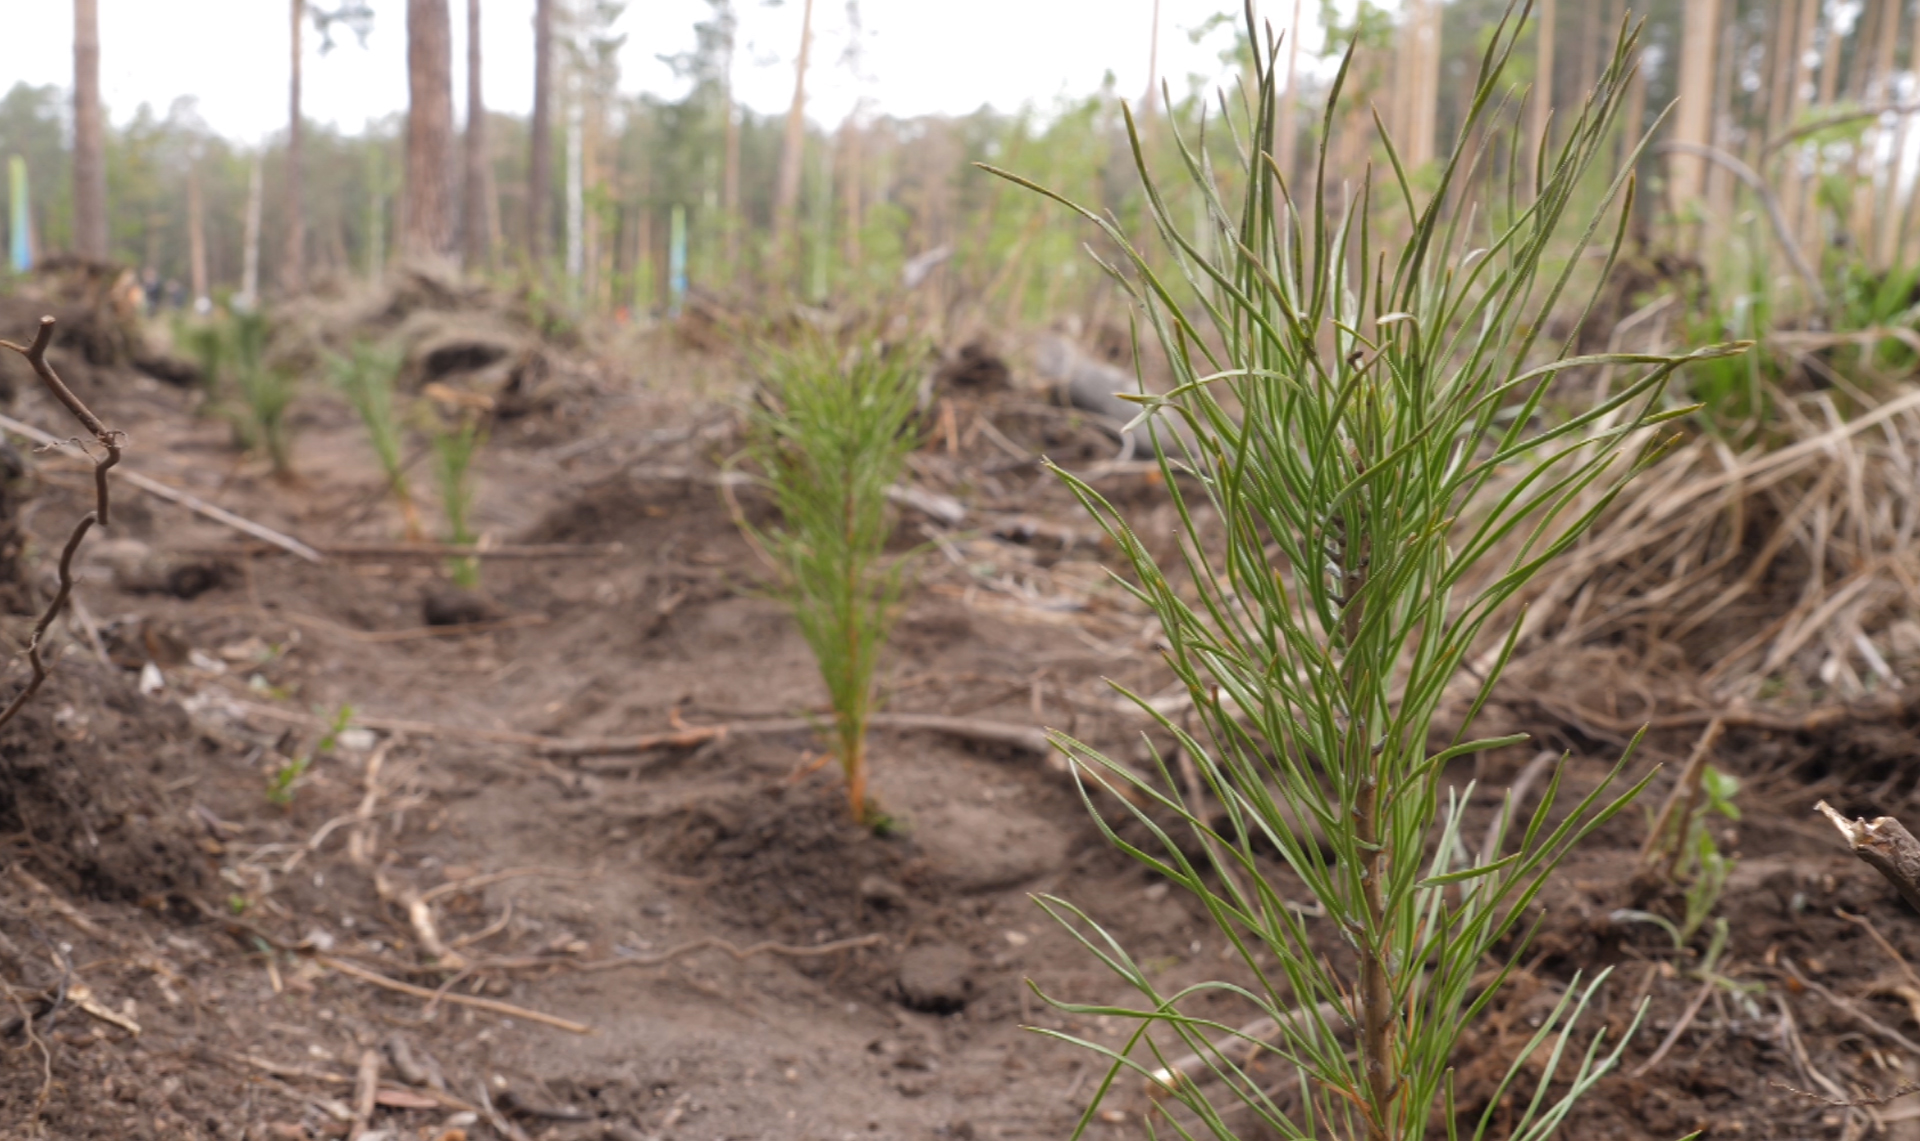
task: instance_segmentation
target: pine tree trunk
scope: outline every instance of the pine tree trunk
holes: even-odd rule
[[[284,262],[281,273],[281,289],[290,296],[305,292],[305,249],[306,223],[303,198],[303,140],[301,103],[302,85],[301,57],[302,45],[301,29],[306,0],[291,0],[291,34],[288,145],[287,149],[285,203],[287,214]]]
[[[243,273],[240,297],[242,308],[251,309],[258,304],[259,266],[263,188],[263,157],[256,150],[250,170],[243,240]]]
[[[796,63],[794,94],[786,121],[774,207],[774,235],[777,255],[784,263],[794,254],[791,248],[804,166],[806,77],[811,46],[811,17],[814,0],[804,0],[800,43]]]
[[[529,180],[527,195],[527,255],[537,272],[542,270],[548,256],[551,227],[552,142],[552,50],[553,0],[536,0],[534,22],[535,79],[530,128]]]
[[[466,268],[471,273],[492,267],[492,235],[486,133],[486,115],[481,81],[482,65],[480,0],[467,0],[468,70],[465,145],[464,231]]]
[[[189,260],[192,304],[196,312],[205,311],[210,305],[203,197],[200,173],[199,155],[190,158],[187,173]]]
[[[1679,62],[1678,97],[1673,129],[1673,141],[1684,146],[1703,146],[1711,144],[1715,66],[1719,35],[1719,0],[1691,0],[1685,7],[1685,18]],[[1697,155],[1676,153],[1669,157],[1670,210],[1681,219],[1696,211],[1705,189],[1706,161]],[[1692,251],[1699,245],[1699,226],[1683,222],[1679,247]]]
[[[1287,34],[1288,42],[1288,67],[1286,88],[1282,94],[1279,111],[1279,135],[1275,159],[1282,176],[1291,184],[1296,172],[1298,143],[1298,73],[1299,41],[1302,24],[1301,15],[1302,0],[1294,0],[1292,18]]]
[[[1553,105],[1553,83],[1555,68],[1555,48],[1557,0],[1540,0],[1536,10],[1536,78],[1531,96],[1528,132],[1528,158],[1534,161],[1523,182],[1538,192],[1533,175],[1539,168],[1539,158],[1551,149],[1549,135]]]
[[[74,152],[73,159],[75,252],[82,258],[104,262],[109,257],[103,122],[100,96],[98,10],[97,0],[74,0]]]
[[[408,0],[408,45],[409,103],[406,132],[405,215],[401,243],[403,256],[420,260],[450,253],[453,233],[452,118],[450,16],[447,0]]]

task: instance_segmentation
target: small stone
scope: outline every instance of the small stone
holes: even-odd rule
[[[899,988],[902,1002],[910,1008],[936,1014],[951,1014],[964,1008],[972,993],[973,958],[968,952],[956,946],[941,944],[911,948],[902,956],[899,971]]]
[[[868,875],[861,880],[858,886],[859,894],[863,901],[872,906],[883,909],[900,909],[905,907],[908,901],[905,891],[897,884],[879,875]]]

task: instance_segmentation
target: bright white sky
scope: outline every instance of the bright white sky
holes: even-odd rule
[[[817,122],[835,124],[862,98],[879,111],[900,116],[968,112],[985,103],[1007,111],[1094,92],[1110,69],[1123,96],[1138,99],[1146,87],[1154,0],[857,0],[861,27],[857,71],[847,51],[854,39],[846,0],[815,0],[815,36],[808,111]],[[290,9],[287,0],[99,0],[103,96],[113,121],[123,124],[142,102],[163,115],[178,96],[195,96],[204,119],[219,133],[251,143],[285,126]],[[336,48],[324,58],[310,26],[305,37],[304,110],[308,118],[352,131],[406,106],[405,0],[371,0],[376,23],[364,50],[348,33],[336,32]],[[738,98],[759,112],[781,112],[790,103],[802,0],[735,0],[740,22],[735,79]],[[621,56],[622,90],[675,94],[680,87],[660,57],[691,48],[694,25],[710,12],[705,0],[632,0],[616,29],[628,37]],[[71,77],[71,5],[63,0],[0,0],[9,45],[4,82],[69,85]],[[483,0],[484,97],[493,109],[525,114],[532,98],[531,0]],[[1195,74],[1211,85],[1221,76],[1220,52],[1231,43],[1231,29],[1217,28],[1197,44],[1189,34],[1219,12],[1241,13],[1241,0],[1161,0],[1159,70],[1179,94]],[[464,105],[465,3],[452,0],[456,107]],[[1292,17],[1289,0],[1259,0],[1256,9],[1280,26]],[[1302,49],[1318,47],[1319,32],[1309,27]],[[1310,21],[1318,2],[1304,3]]]

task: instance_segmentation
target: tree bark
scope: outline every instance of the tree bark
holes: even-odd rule
[[[306,0],[292,0],[288,139],[285,200],[287,219],[285,258],[281,274],[281,288],[287,295],[298,295],[305,289],[305,244],[306,222],[304,210],[302,168],[303,162],[301,94],[302,90],[301,54],[302,50],[301,28]]]
[[[196,153],[189,161],[187,174],[189,255],[190,261],[190,281],[193,307],[197,313],[210,308],[210,301],[205,233],[203,196],[200,175],[200,156]]]
[[[482,54],[480,0],[467,0],[468,50],[467,120],[465,136],[465,201],[464,224],[466,266],[470,272],[491,267],[492,257],[488,156],[486,137],[486,116],[481,81]]]
[[[814,0],[804,0],[800,43],[796,63],[794,94],[787,117],[777,181],[774,214],[774,238],[779,255],[783,260],[789,258],[804,165],[806,76],[811,48],[811,17]]]
[[[1685,6],[1685,18],[1679,62],[1678,97],[1673,130],[1673,140],[1691,147],[1711,144],[1715,66],[1719,36],[1719,0],[1693,0]],[[1669,159],[1670,208],[1676,216],[1685,216],[1703,197],[1706,174],[1705,161],[1696,155],[1676,152]],[[1685,225],[1681,246],[1690,250],[1698,244],[1698,226]]]
[[[1294,0],[1292,19],[1287,33],[1288,47],[1288,62],[1287,83],[1280,101],[1276,164],[1291,188],[1297,162],[1298,136],[1298,64],[1302,0]]]
[[[410,96],[406,137],[406,213],[401,244],[404,257],[429,258],[449,253],[452,246],[452,113],[450,15],[447,0],[408,0],[408,63]]]
[[[529,182],[527,194],[527,252],[530,261],[538,271],[547,259],[551,223],[552,139],[552,50],[553,0],[536,0],[534,18],[535,79],[530,131]]]
[[[99,75],[99,40],[97,0],[74,0],[74,155],[73,159],[75,251],[80,257],[96,261],[107,261],[109,249],[106,201],[104,138]]]
[[[1551,150],[1549,136],[1553,106],[1553,83],[1555,68],[1555,47],[1557,0],[1541,0],[1537,7],[1536,40],[1536,79],[1531,97],[1527,144],[1527,153],[1534,165],[1526,174],[1526,183],[1537,193],[1539,189],[1534,180],[1541,156]]]

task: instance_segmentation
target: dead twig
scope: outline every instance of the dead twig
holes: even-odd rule
[[[1920,1092],[1920,1083],[1903,1082],[1894,1090],[1884,1095],[1867,1095],[1852,1099],[1839,1099],[1800,1089],[1780,1081],[1769,1081],[1769,1085],[1799,1097],[1841,1108],[1856,1108],[1882,1105],[1916,1092]]]
[[[316,563],[324,561],[318,552],[298,540],[205,501],[189,493],[172,487],[137,472],[123,470],[119,478],[139,490],[176,504],[213,521],[250,535],[307,561]],[[0,428],[34,441],[44,447],[58,447],[68,442],[28,424],[0,414]],[[18,348],[7,342],[0,342],[7,347]]]
[[[1675,878],[1678,865],[1685,853],[1689,823],[1698,804],[1707,758],[1725,729],[1725,718],[1717,717],[1710,721],[1696,743],[1678,780],[1655,818],[1641,852],[1643,868],[1657,861],[1664,861],[1663,878],[1670,882]]]
[[[1796,969],[1791,962],[1783,957],[1781,962],[1791,978],[1805,988],[1819,995],[1836,1009],[1881,1038],[1913,1055],[1920,1055],[1920,1044],[1870,1015],[1855,1003],[1838,995],[1823,985],[1807,978]]]
[[[1693,1022],[1706,1001],[1710,997],[1717,980],[1710,978],[1703,982],[1692,1000],[1666,1036],[1650,1056],[1630,1073],[1629,1077],[1636,1080],[1645,1076],[1660,1062],[1680,1039]]]
[[[507,1017],[525,1020],[582,1035],[594,1033],[592,1026],[484,997],[447,994],[439,996],[442,1001],[488,1011]],[[434,990],[395,980],[342,959],[317,953],[312,958],[323,966],[380,988],[424,999],[434,999],[438,993]]]
[[[380,1061],[378,1051],[369,1048],[362,1051],[355,1081],[355,1091],[353,1105],[353,1118],[347,1132],[347,1141],[358,1141],[368,1129],[375,1109],[380,1071]]]
[[[494,546],[471,544],[406,543],[396,544],[335,544],[315,545],[310,548],[328,560],[396,560],[407,559],[435,562],[450,558],[474,558],[498,560],[532,560],[609,557],[623,554],[628,549],[621,542],[599,544],[505,544]],[[279,544],[240,544],[185,549],[189,552],[217,556],[237,556],[270,554],[279,551],[293,553]]]
[[[69,599],[73,588],[72,563],[81,543],[94,525],[107,526],[110,521],[110,493],[107,472],[120,462],[124,433],[109,428],[65,385],[45,357],[53,336],[55,318],[43,316],[31,345],[24,346],[0,339],[0,346],[22,354],[49,392],[89,431],[105,453],[94,462],[95,508],[78,520],[63,549],[58,568],[58,586],[55,595],[32,630],[27,649],[32,675],[25,687],[0,714],[0,727],[10,722],[40,689],[49,673],[40,652],[43,636]],[[42,442],[49,446],[58,446],[63,442],[50,439]]]
[[[1852,914],[1840,908],[1835,908],[1835,913],[1839,918],[1862,927],[1885,954],[1897,965],[1913,992],[1920,995],[1920,977],[1906,959],[1877,929],[1867,917]]]
[[[1870,822],[1863,819],[1849,819],[1822,800],[1815,805],[1815,810],[1827,816],[1847,842],[1851,851],[1893,884],[1910,906],[1920,911],[1920,843],[1905,826],[1892,817],[1882,816]]]

